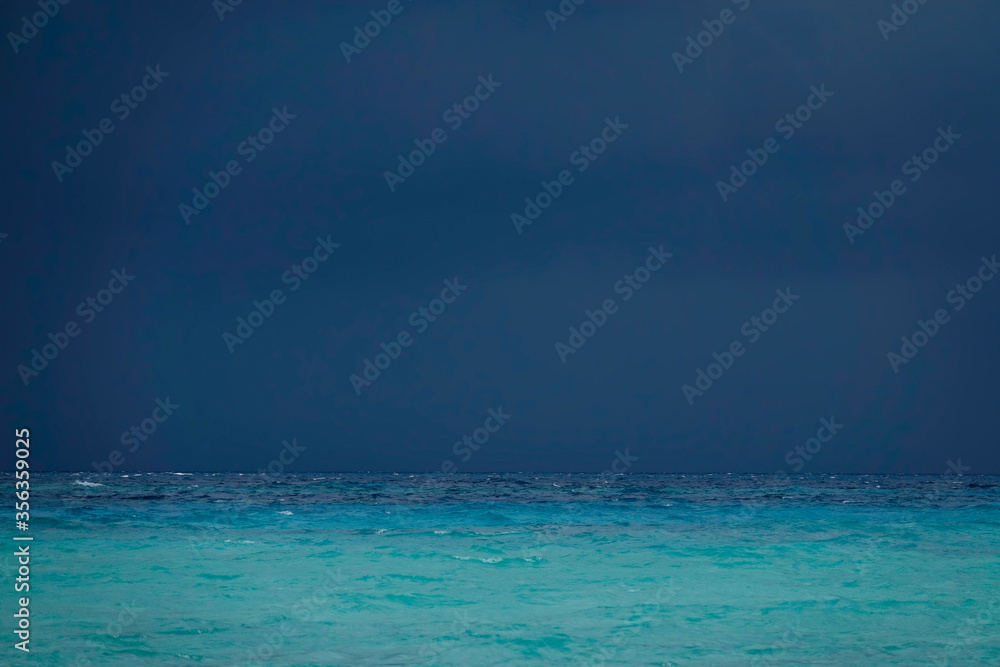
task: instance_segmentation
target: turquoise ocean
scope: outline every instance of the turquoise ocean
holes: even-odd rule
[[[157,666],[684,665],[1000,665],[1000,478],[983,476],[801,475],[782,481],[766,475],[410,474],[310,474],[271,476],[228,474],[77,474],[32,474],[30,593],[14,593],[15,546],[5,548],[3,608],[7,643],[0,664]],[[13,613],[18,595],[31,596],[31,655],[16,652]]]

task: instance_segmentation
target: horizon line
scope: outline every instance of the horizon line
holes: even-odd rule
[[[606,476],[679,475],[732,475],[783,476],[790,477],[800,476],[845,475],[859,476],[864,475],[899,475],[957,477],[998,476],[1000,472],[974,473],[965,472],[959,473],[950,472],[940,473],[918,472],[853,472],[833,471],[785,473],[781,472],[764,473],[760,472],[674,471],[642,472],[542,471],[469,471],[444,473],[439,470],[425,471],[381,471],[375,470],[282,472],[278,473],[230,470],[203,470],[199,471],[171,470],[125,470],[110,472],[78,470],[33,470],[34,474],[78,474],[101,475],[166,474],[184,475],[205,474],[234,474],[250,476],[275,477],[294,475],[338,474],[409,475],[434,475],[442,477],[452,477],[466,475],[579,475]],[[0,470],[0,474],[13,474],[18,471]]]

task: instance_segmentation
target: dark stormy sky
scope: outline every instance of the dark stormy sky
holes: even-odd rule
[[[41,10],[36,2],[17,0],[2,9],[3,215],[0,220],[2,302],[0,412],[10,446],[0,468],[13,468],[14,428],[29,428],[36,470],[254,471],[269,466],[287,471],[429,471],[450,460],[458,471],[602,471],[627,450],[630,471],[930,472],[998,473],[1000,281],[971,284],[970,300],[952,293],[1000,251],[997,210],[1000,101],[1000,7],[990,1],[907,3],[917,11],[890,32],[892,4],[823,1],[585,2],[553,30],[545,13],[560,3],[400,1],[401,12],[347,62],[341,45],[388,3],[242,3],[221,16],[210,0],[158,3],[69,2],[36,31],[22,20]],[[447,139],[392,192],[383,174],[440,127]],[[773,136],[779,148],[724,202],[716,184]],[[532,224],[517,229],[511,218],[565,169],[574,179]],[[187,224],[179,208],[232,159],[240,172]],[[897,179],[906,191],[863,233],[849,239],[844,227]],[[563,362],[555,347],[609,298],[615,313]],[[223,337],[277,288],[285,299],[245,341],[227,346]],[[413,343],[357,393],[351,379],[403,330]],[[672,255],[628,301],[614,286],[661,246]],[[940,308],[946,322],[895,371],[889,357]],[[675,56],[726,8],[731,22],[679,72]],[[456,279],[468,288],[421,330],[410,317]],[[105,119],[114,127],[70,173],[53,166]],[[699,395],[683,392],[736,340],[745,351]],[[496,86],[457,127],[442,115],[491,75]],[[808,102],[814,85],[831,93],[788,138],[774,124]],[[628,126],[591,162],[572,154],[602,134],[606,118]],[[318,238],[339,246],[298,283],[282,275],[314,252]],[[903,165],[935,143],[939,128],[952,139],[914,182]],[[261,151],[241,143],[270,123],[275,109],[294,115]],[[778,289],[799,297],[763,332],[750,322],[773,304]],[[132,109],[114,101],[145,80]],[[844,427],[813,441],[823,419]],[[102,293],[122,268],[134,279]],[[98,312],[77,305],[99,297],[112,300]],[[510,416],[487,422],[492,408]]]

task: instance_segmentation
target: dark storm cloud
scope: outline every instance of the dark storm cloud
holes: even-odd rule
[[[602,470],[628,446],[638,471],[772,471],[786,468],[785,453],[814,435],[818,420],[833,415],[847,425],[804,471],[942,471],[959,456],[978,473],[997,471],[994,424],[998,284],[988,283],[897,375],[885,359],[954,289],[1000,248],[995,222],[998,54],[991,30],[999,13],[990,3],[925,4],[885,40],[876,23],[892,14],[891,4],[850,7],[831,2],[730,3],[583,3],[552,31],[544,13],[559,6],[410,2],[348,63],[340,47],[386,3],[265,8],[244,2],[220,20],[210,3],[114,9],[74,0],[18,52],[3,57],[6,205],[0,250],[7,320],[1,334],[8,377],[2,395],[5,424],[31,428],[40,445],[33,461],[47,469],[85,470],[123,447],[119,437],[166,397],[183,406],[126,460],[125,469],[256,471],[294,438],[306,448],[293,464],[296,470],[431,470],[456,457],[452,447],[499,405],[513,416],[460,470]],[[117,126],[61,183],[50,166],[106,116]],[[620,309],[563,364],[554,347],[609,297]],[[25,386],[17,369],[72,319],[82,331]],[[908,190],[852,244],[843,228],[898,178]],[[661,243],[674,257],[626,302],[614,286]],[[747,350],[691,405],[680,390],[739,339]],[[520,235],[510,219],[566,169],[574,181]],[[415,338],[359,396],[350,380],[405,329]],[[137,278],[89,324],[76,310],[124,266]],[[277,288],[287,297],[231,354],[222,338]],[[448,136],[393,192],[383,176],[437,128]],[[443,281],[458,278],[469,289],[420,334],[409,317],[441,294]],[[736,18],[680,73],[672,56],[729,7]],[[724,202],[717,186],[770,137],[781,146]],[[741,329],[788,287],[801,298],[752,344]],[[913,183],[902,168],[949,126],[961,138]],[[179,211],[232,159],[242,168],[188,225]],[[158,64],[170,75],[122,120],[110,106]],[[501,85],[454,130],[442,115],[490,75]],[[606,126],[606,118],[629,126],[582,172],[570,160]],[[834,94],[786,139],[775,126],[822,85]],[[269,122],[275,108],[296,115],[250,162],[239,146]],[[320,237],[341,246],[293,289],[286,272],[312,254]],[[5,9],[3,26],[12,29],[32,6]]]

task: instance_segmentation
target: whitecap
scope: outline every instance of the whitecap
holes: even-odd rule
[[[278,511],[277,513],[279,514],[286,515],[291,515],[294,513],[293,512],[286,510],[282,511]]]
[[[475,560],[485,563],[494,564],[500,562],[505,559],[501,557],[480,558],[465,556],[452,556],[452,557],[460,560],[464,560],[468,561]]]
[[[86,481],[75,480],[74,483],[75,484],[94,487],[105,486],[104,484],[97,483]]]

